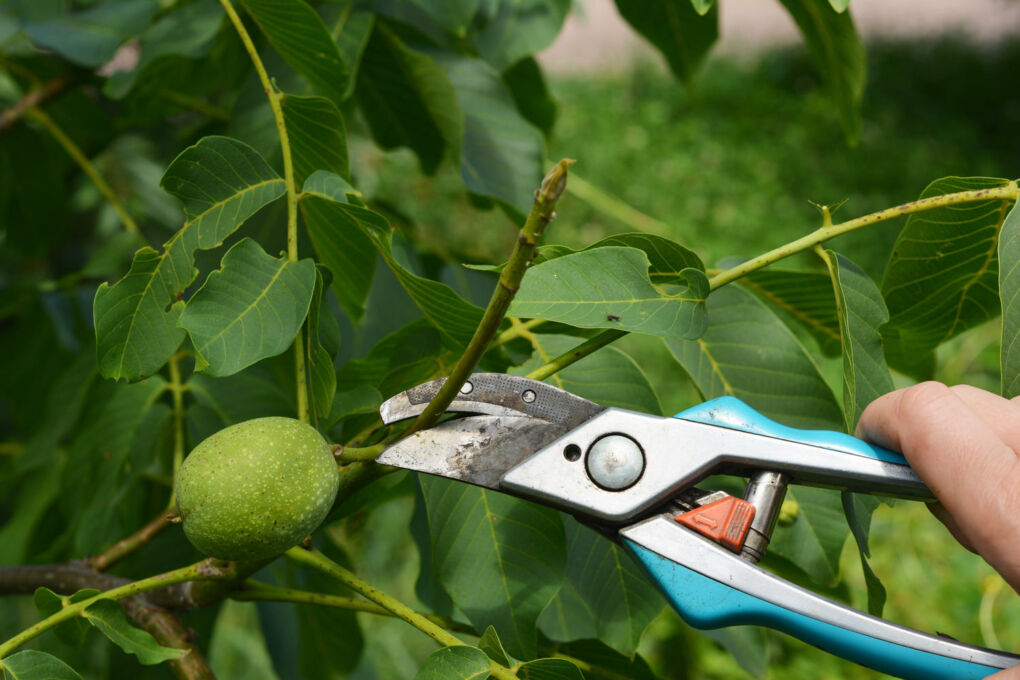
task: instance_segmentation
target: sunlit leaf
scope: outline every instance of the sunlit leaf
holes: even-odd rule
[[[358,83],[355,92],[360,107],[375,141],[386,150],[406,145],[415,151],[425,172],[433,173],[445,154],[452,159],[459,159],[462,139],[464,135],[464,117],[459,107],[455,90],[447,77],[431,58],[406,46],[390,29],[377,22],[365,48],[358,72]]]
[[[794,486],[787,490],[787,499],[796,503],[798,508],[796,517],[791,525],[776,531],[769,545],[769,550],[789,559],[802,569],[817,583],[832,586],[838,581],[840,556],[849,530],[838,491],[802,486]]]
[[[485,680],[489,678],[491,665],[488,657],[479,649],[466,646],[450,646],[441,649],[433,653],[428,657],[415,676],[415,680]]]
[[[273,668],[272,660],[266,647],[266,641],[259,624],[259,619],[255,603],[225,600],[216,617],[209,644],[208,658],[210,668],[217,677],[228,678],[244,678],[248,680],[277,680],[278,677]]]
[[[771,267],[752,272],[738,282],[790,318],[795,320],[808,330],[818,343],[821,350],[825,355],[834,356],[841,354],[839,319],[830,278],[825,272],[775,269]]]
[[[432,542],[432,562],[441,583],[455,604],[479,631],[493,625],[509,654],[519,658],[534,658],[536,650],[536,622],[539,615],[556,593],[563,578],[567,560],[564,530],[559,513],[549,508],[519,500],[487,489],[428,475],[420,475],[419,479],[426,504],[428,524]]]
[[[786,425],[812,429],[840,429],[843,421],[841,410],[831,390],[798,340],[776,315],[751,294],[731,285],[711,293],[707,304],[710,323],[704,335],[695,341],[667,340],[666,345],[692,378],[705,399],[727,395],[736,396],[763,414]]]
[[[549,639],[562,642],[593,638],[597,636],[595,617],[590,605],[581,595],[572,581],[567,579],[554,598],[541,613],[538,622],[539,630]]]
[[[306,317],[312,297],[316,275],[314,263],[310,258],[295,262],[271,257],[253,240],[245,238],[232,247],[223,257],[221,269],[211,273],[204,284],[190,300],[179,320],[179,325],[188,331],[198,355],[207,368],[198,367],[215,376],[231,375],[264,358],[277,355],[288,349]]]
[[[998,245],[998,256],[1000,264],[999,287],[1003,318],[1001,350],[1001,392],[1004,397],[1011,398],[1020,395],[1020,215],[1015,207],[1010,212],[1003,224]]]
[[[700,15],[705,15],[710,10],[714,3],[714,0],[691,0],[691,3],[696,12]]]
[[[319,16],[304,0],[240,0],[276,50],[291,67],[300,74],[322,94],[336,102],[341,101],[347,86],[349,74],[348,69],[335,42]]]
[[[482,60],[444,53],[434,53],[436,61],[446,74],[455,89],[458,103],[463,114],[464,127],[460,161],[461,176],[468,191],[503,202],[521,217],[528,212],[542,178],[545,152],[542,133],[519,113],[498,71]]]
[[[121,43],[141,32],[159,9],[159,3],[154,0],[133,0],[126,2],[104,4],[43,21],[28,21],[21,26],[37,46],[52,50],[74,62],[85,66],[98,67],[110,60]]]
[[[848,8],[849,4],[849,0],[829,0],[830,5],[838,12],[843,12]]]
[[[345,178],[349,176],[346,129],[343,117],[333,102],[323,97],[303,97],[285,95],[280,98],[294,164],[295,181],[298,186],[303,185],[308,176],[317,170],[326,170]]]
[[[3,680],[82,680],[81,676],[72,668],[57,658],[44,652],[33,650],[25,650],[0,660],[0,669],[3,673]]]
[[[1013,201],[993,199],[934,209],[911,215],[897,239],[882,282],[882,290],[890,315],[888,327],[892,332],[886,342],[891,345],[890,362],[900,355],[913,358],[926,355],[943,342],[966,330],[995,317],[999,313],[997,244],[1000,231]],[[921,194],[920,199],[952,192],[985,189],[1004,186],[1008,180],[976,177],[947,177],[932,182]]]
[[[861,121],[860,104],[866,81],[866,57],[864,47],[857,32],[849,11],[838,12],[829,4],[829,0],[780,0],[792,17],[800,30],[813,61],[829,94],[836,106],[846,138],[855,143],[860,131]]]
[[[629,2],[625,0],[616,0],[616,6],[621,15],[633,28],[660,51],[675,75],[682,80],[689,83],[718,37],[718,7],[711,3],[702,3],[702,7],[696,9],[690,0],[656,0],[652,2]]]
[[[703,332],[706,324],[705,301],[708,294],[708,282],[703,271],[691,267],[681,272],[688,284],[673,292],[667,292],[655,287],[649,277],[649,257],[642,251],[634,248],[608,246],[556,258],[530,268],[508,312],[515,316],[547,319],[585,328],[607,328],[658,335],[671,338],[696,338]]]
[[[188,218],[183,228],[166,242],[162,254],[148,247],[137,252],[129,274],[112,286],[104,283],[97,289],[94,305],[98,360],[103,377],[138,380],[158,370],[180,346],[186,332],[176,324],[184,306],[180,299],[197,274],[194,264],[194,251],[216,247],[250,216],[285,192],[284,182],[254,150],[237,140],[223,137],[206,137],[180,154],[165,172],[162,182],[164,188],[182,201]]]
[[[85,608],[82,615],[89,623],[98,629],[126,653],[135,655],[142,665],[155,665],[171,659],[179,658],[186,650],[166,647],[161,645],[147,632],[133,625],[120,605],[115,601],[107,599],[99,599]]]

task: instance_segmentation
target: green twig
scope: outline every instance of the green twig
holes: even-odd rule
[[[1005,187],[966,191],[930,197],[886,209],[837,224],[826,224],[809,234],[717,274],[710,279],[710,290],[715,290],[748,274],[792,255],[808,250],[825,241],[871,225],[908,215],[938,208],[972,202],[992,200],[1017,200],[1020,193],[1016,182],[1011,181]],[[568,366],[621,337],[627,335],[626,331],[606,330],[528,374],[529,378],[542,379]]]
[[[451,373],[437,394],[402,436],[406,436],[433,425],[453,400],[498,331],[500,325],[518,289],[546,227],[555,218],[555,207],[567,184],[567,171],[573,160],[564,159],[557,164],[544,179],[536,193],[532,208],[519,234],[517,243],[501,275],[483,317],[470,342]]]
[[[25,115],[49,99],[64,91],[72,82],[70,75],[65,73],[60,75],[45,83],[34,88],[18,101],[0,113],[0,135],[13,126]],[[34,74],[30,72],[26,74],[30,79],[35,80]],[[11,64],[5,60],[4,66],[9,69]]]
[[[102,552],[88,560],[89,565],[96,571],[103,571],[145,545],[160,532],[171,524],[170,513],[163,511],[151,520],[143,527],[129,536],[118,541],[113,545]]]
[[[231,599],[242,601],[281,601],[333,607],[385,616],[395,616],[394,613],[375,603],[354,598],[280,587],[249,580],[244,584],[243,588],[230,594]],[[469,634],[477,634],[472,627],[448,618],[426,613],[418,612],[424,618],[447,630]]]
[[[220,0],[221,4],[238,34],[253,64],[270,104],[278,133],[283,161],[286,190],[287,210],[287,234],[288,260],[295,263],[298,258],[297,212],[298,198],[289,139],[280,101],[281,97],[273,85],[262,61],[242,21],[229,0]],[[310,421],[308,392],[303,344],[303,331],[299,328],[294,341],[294,356],[296,380],[297,411],[299,419],[306,423]]]
[[[431,637],[442,646],[455,646],[464,644],[461,640],[425,616],[359,578],[355,574],[334,562],[320,552],[297,547],[287,551],[286,556],[294,561],[314,569],[335,579]],[[501,680],[513,680],[517,677],[514,672],[504,666],[491,662],[491,676]]]
[[[106,199],[117,214],[125,229],[141,238],[141,234],[137,225],[127,212],[113,190],[91,162],[74,142],[50,116],[37,107],[33,106],[25,113],[29,118],[42,124],[67,153],[79,166],[91,180]]]
[[[182,354],[178,353],[171,357],[168,363],[169,373],[171,379],[169,388],[172,396],[174,432],[174,441],[172,467],[173,487],[168,505],[168,510],[174,510],[176,503],[176,482],[179,469],[183,461],[185,451],[184,426],[183,386],[179,363]]]
[[[78,615],[91,604],[100,599],[108,599],[117,600],[171,585],[190,581],[213,580],[229,578],[228,572],[215,566],[214,560],[206,560],[182,568],[123,585],[101,593],[95,596],[66,606],[59,611],[16,635],[0,645],[0,658],[6,657],[23,644],[61,623]]]
[[[662,221],[652,217],[636,209],[627,203],[607,193],[574,174],[568,187],[568,192],[600,211],[639,231],[653,232],[668,234],[673,231],[670,225]]]

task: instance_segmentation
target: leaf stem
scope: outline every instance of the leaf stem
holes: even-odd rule
[[[125,229],[141,238],[141,233],[137,225],[125,209],[113,190],[92,163],[74,142],[52,118],[38,107],[34,106],[29,108],[26,114],[29,118],[42,124],[67,153],[79,166],[91,180],[110,204],[118,216]]]
[[[825,224],[820,228],[804,236],[716,274],[709,281],[711,291],[715,290],[748,274],[797,253],[808,250],[825,241],[871,225],[908,215],[938,208],[972,202],[991,200],[1016,200],[1020,194],[1016,181],[1011,181],[1006,186],[986,189],[965,191],[929,197],[872,213],[837,224]],[[625,335],[626,331],[606,330],[528,374],[529,378],[544,379]]]
[[[354,598],[322,593],[279,587],[250,580],[245,583],[241,589],[230,594],[230,599],[242,601],[277,601],[320,605],[392,617],[397,615],[376,603]],[[419,615],[445,629],[472,635],[476,634],[472,627],[448,618],[426,613],[418,612]]]
[[[25,643],[59,624],[76,616],[91,604],[100,599],[108,599],[117,600],[167,586],[188,581],[205,580],[214,580],[227,578],[222,571],[211,568],[212,560],[204,561],[123,585],[101,593],[95,596],[66,606],[59,611],[16,635],[0,645],[0,658],[4,658]]]
[[[51,98],[64,91],[72,82],[70,75],[64,73],[48,81],[44,84],[32,90],[0,114],[0,135],[10,128],[27,113]]]
[[[509,329],[499,334],[491,343],[490,347],[496,347],[511,341],[520,337],[526,337],[527,332],[540,325],[546,323],[545,319],[536,318],[525,322],[520,322],[515,324]]]
[[[574,174],[568,187],[568,192],[598,210],[639,231],[654,232],[667,235],[673,231],[672,227],[667,223],[650,216],[636,209],[628,203],[609,194]]]
[[[567,184],[568,169],[574,160],[562,159],[544,178],[540,187],[535,193],[533,205],[519,234],[517,243],[501,275],[480,323],[467,347],[444,384],[436,395],[402,436],[406,436],[433,425],[456,396],[493,339],[519,287],[527,268],[534,257],[537,245],[544,233],[545,228],[555,217],[555,207]]]
[[[229,0],[219,0],[239,36],[250,58],[269,101],[278,133],[283,161],[287,206],[287,234],[288,260],[295,263],[298,258],[297,214],[298,198],[288,134],[280,100],[280,95],[275,88],[256,49],[240,17]],[[299,419],[306,423],[310,422],[308,391],[303,343],[303,331],[299,328],[294,341],[294,361],[295,365],[297,410]]]
[[[185,451],[184,430],[184,413],[183,396],[184,386],[182,382],[179,362],[182,354],[178,353],[172,356],[168,363],[170,382],[169,388],[172,396],[174,431],[174,442],[172,468],[173,487],[168,505],[168,510],[174,510],[176,503],[176,482],[179,469],[183,461]]]
[[[312,568],[337,580],[431,637],[442,646],[455,646],[464,644],[461,640],[418,612],[359,578],[355,574],[334,562],[320,552],[296,547],[287,551],[285,555],[296,562]],[[516,676],[513,671],[492,661],[491,676],[503,680],[514,680]]]

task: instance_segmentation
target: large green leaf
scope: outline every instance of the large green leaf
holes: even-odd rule
[[[341,101],[347,87],[349,72],[340,51],[319,15],[303,0],[240,0],[281,57],[321,93],[336,102]]]
[[[538,128],[547,136],[551,134],[557,113],[557,106],[548,89],[541,67],[534,58],[527,57],[503,71],[502,78],[519,112],[525,119]]]
[[[307,338],[308,358],[308,373],[310,388],[310,402],[315,422],[326,421],[333,409],[333,403],[336,390],[336,374],[334,359],[339,349],[339,330],[335,328],[336,322],[325,301],[324,294],[329,278],[329,272],[323,268],[316,268],[315,283],[308,318]]]
[[[843,409],[846,432],[853,433],[858,420],[865,407],[878,397],[895,389],[887,366],[878,329],[888,320],[888,313],[878,288],[868,275],[847,258],[830,250],[824,250],[824,257],[831,276],[836,297],[843,359]]]
[[[837,108],[845,136],[854,143],[860,133],[861,121],[860,104],[866,82],[866,57],[864,47],[857,32],[849,11],[838,12],[830,5],[828,0],[780,0],[796,22],[823,82]]]
[[[630,356],[615,347],[607,347],[578,361],[546,379],[546,382],[600,404],[658,415],[662,412],[660,401],[643,370]],[[575,347],[578,341],[573,336],[543,335],[534,335],[534,353],[527,363],[509,370],[511,374],[524,375]]]
[[[74,62],[88,67],[98,67],[110,60],[120,45],[129,38],[134,37],[146,27],[154,14],[159,10],[159,3],[154,0],[132,0],[128,2],[108,3],[48,20],[24,23],[22,27],[37,46],[52,50]]]
[[[1001,392],[1004,397],[1011,398],[1020,395],[1020,214],[1015,206],[1009,213],[1002,227],[998,245],[998,255],[1001,266],[999,276],[999,291],[1003,317],[1001,351]]]
[[[3,673],[3,680],[82,680],[80,675],[72,668],[57,658],[44,652],[33,650],[25,650],[0,660],[0,669]]]
[[[571,5],[570,0],[515,0],[511,2],[488,3],[489,15],[483,26],[474,36],[472,41],[481,56],[498,70],[502,70],[547,47],[558,35]]]
[[[542,180],[542,165],[545,157],[542,133],[520,115],[498,71],[481,60],[438,52],[433,55],[455,88],[458,102],[464,117],[464,132],[460,163],[461,177],[469,191],[499,201],[510,208],[520,217],[527,213],[534,199],[534,192]]]
[[[115,601],[101,598],[85,608],[82,615],[88,622],[102,632],[126,653],[135,655],[142,665],[155,665],[171,659],[179,658],[186,650],[166,647],[161,645],[147,632],[134,626],[128,618],[122,607]]]
[[[381,215],[348,201],[349,185],[331,173],[322,172],[314,174],[306,183],[301,198],[307,214],[316,213],[316,223],[329,230],[318,235],[327,243],[332,239],[342,242],[351,234],[357,232],[368,238],[396,276],[401,285],[430,322],[434,325],[446,341],[453,346],[466,346],[482,318],[483,310],[466,301],[445,284],[418,276],[406,268],[392,252],[392,232],[389,222]],[[336,275],[338,269],[327,259],[326,263]]]
[[[649,277],[650,262],[646,252],[634,248],[615,246],[608,246],[556,258],[533,267],[528,272],[509,310],[510,315],[546,319],[586,328],[607,328],[658,335],[670,338],[697,338],[704,332],[706,322],[705,303],[709,290],[704,272],[693,267],[682,271],[687,284],[670,293],[655,287]]]
[[[45,587],[39,587],[33,594],[33,601],[42,618],[48,618],[71,604],[88,599],[102,592],[95,589],[88,589],[80,590],[71,595],[62,596]],[[88,623],[81,617],[76,616],[58,625],[54,630],[58,638],[67,645],[77,646],[83,643],[90,628]]]
[[[388,335],[378,342],[364,358],[346,363],[338,370],[338,382],[345,390],[356,387],[373,388],[386,395],[391,395],[426,381],[435,376],[444,366],[440,359],[443,349],[438,331],[426,319],[420,319]]]
[[[718,37],[718,6],[695,8],[690,0],[650,0],[646,2],[629,2],[625,0],[616,0],[616,6],[621,15],[632,27],[660,51],[675,75],[684,81],[689,83]]]
[[[490,677],[491,664],[486,654],[477,648],[465,646],[450,646],[441,649],[433,653],[428,657],[415,676],[415,680],[485,680]]]
[[[285,389],[265,365],[257,365],[227,378],[213,378],[201,373],[193,374],[188,381],[188,389],[195,402],[187,411],[188,436],[193,443],[198,443],[213,433],[230,425],[257,417],[294,415],[295,407],[291,383]],[[246,399],[236,399],[237,394],[244,394]]]
[[[184,306],[180,299],[197,274],[194,264],[194,251],[217,247],[250,216],[285,192],[284,182],[254,150],[239,141],[223,137],[206,137],[180,154],[168,168],[162,179],[162,187],[182,200],[187,217],[185,224],[164,246],[162,254],[150,248],[139,249],[127,275],[111,287],[105,283],[97,289],[94,305],[98,360],[101,374],[107,378],[139,380],[158,370],[180,346],[186,332],[176,324]]]
[[[997,244],[1000,230],[1013,202],[1006,200],[987,200],[929,210],[909,216],[896,242],[882,282],[882,290],[890,315],[890,360],[899,355],[914,357],[925,355],[953,336],[993,318],[999,313]],[[1006,185],[1008,180],[976,177],[946,177],[933,182],[922,192],[920,199],[958,191],[986,189]]]
[[[306,317],[312,297],[316,275],[314,262],[309,258],[295,262],[269,256],[253,239],[244,238],[224,255],[220,269],[211,273],[204,284],[189,301],[179,320],[179,325],[188,331],[196,351],[197,368],[215,376],[232,375],[264,358],[283,353],[290,346]]]
[[[644,630],[665,606],[665,602],[657,589],[650,583],[642,570],[622,548],[570,518],[565,517],[568,556],[567,579],[573,585],[592,613],[598,638],[607,645],[629,658],[633,656]]]
[[[787,316],[795,320],[808,330],[818,343],[821,350],[825,355],[834,356],[841,354],[839,318],[830,277],[824,272],[775,269],[770,267],[756,271],[740,279],[739,283],[754,293]]]
[[[539,615],[560,588],[567,562],[565,535],[559,513],[551,509],[460,482],[421,474],[419,480],[424,497],[432,546],[432,565],[441,583],[455,604],[479,631],[493,625],[510,654],[519,658],[534,658],[536,650],[536,622]]]
[[[345,178],[349,176],[346,130],[344,120],[339,110],[331,100],[321,97],[303,97],[285,95],[280,99],[292,155],[296,185],[301,186],[309,176],[317,170],[326,170]]]
[[[520,680],[585,680],[585,677],[577,666],[567,659],[540,659],[523,664],[517,673]]]
[[[377,21],[362,56],[355,93],[366,121],[376,142],[385,149],[407,146],[415,151],[425,172],[432,174],[446,153],[451,159],[459,159],[462,139],[464,135],[464,116],[460,109],[456,93],[447,76],[430,57],[407,47],[393,32]]]
[[[266,647],[266,640],[260,627],[258,614],[255,603],[225,600],[216,617],[209,644],[208,658],[210,668],[217,677],[226,678],[244,678],[248,680],[279,680],[273,668],[272,660]]]
[[[707,398],[729,395],[736,396],[763,414],[786,425],[814,429],[842,429],[842,412],[831,390],[798,340],[774,313],[750,293],[728,285],[712,293],[707,304],[710,323],[703,337],[693,341],[667,340],[666,345],[692,378],[699,391]]]
[[[482,0],[445,0],[441,2],[435,2],[431,0],[410,0],[419,7],[441,26],[452,34],[461,35],[465,33],[476,13],[482,4]]]
[[[800,486],[795,486],[787,490],[787,501],[796,502],[797,514],[792,524],[778,529],[773,536],[769,545],[769,551],[787,558],[803,570],[818,584],[832,586],[838,582],[840,556],[849,531],[839,492],[834,490]]]

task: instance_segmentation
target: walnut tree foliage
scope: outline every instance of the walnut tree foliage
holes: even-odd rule
[[[97,593],[196,564],[203,558],[171,523],[173,474],[188,449],[227,425],[270,414],[307,418],[333,443],[366,450],[392,436],[376,415],[380,401],[403,389],[451,373],[481,321],[500,263],[477,263],[462,277],[384,205],[364,201],[351,143],[413,151],[424,176],[453,167],[474,205],[503,212],[509,229],[523,222],[547,167],[545,141],[555,128],[555,108],[534,55],[554,41],[571,7],[570,0],[235,0],[8,0],[0,7],[0,596],[32,595],[0,610],[0,664],[8,678],[153,677],[386,677],[401,665],[382,649],[422,634],[407,626],[397,639],[372,622],[335,578],[284,557],[248,571],[233,566],[181,573],[193,590],[154,590],[118,605]],[[931,376],[937,346],[1002,314],[1002,394],[1020,395],[1020,219],[1013,210],[1018,186],[1007,178],[935,177],[916,202],[838,224],[824,207],[816,241],[907,214],[882,281],[874,281],[844,254],[818,247],[815,270],[795,270],[766,257],[707,271],[694,244],[636,232],[613,236],[579,250],[543,245],[478,369],[524,375],[541,370],[548,381],[599,403],[659,414],[663,409],[638,357],[610,345],[554,370],[542,367],[589,339],[640,333],[659,338],[704,399],[733,394],[776,421],[796,427],[852,431],[865,404],[893,387],[891,368],[913,380]],[[604,537],[551,509],[450,480],[380,470],[341,458],[341,494],[325,523],[310,539],[321,555],[370,583],[378,575],[446,632],[436,652],[413,657],[421,680],[519,676],[555,680],[656,677],[636,650],[644,631],[666,604],[627,555]],[[862,552],[872,612],[881,612],[884,591],[865,561],[873,500],[800,487],[789,492],[798,512],[775,536],[767,563],[805,586],[840,594],[839,556],[851,532]],[[858,136],[866,74],[864,51],[845,0],[779,0],[796,23],[848,142]],[[621,17],[659,52],[679,82],[691,81],[718,35],[718,5],[710,0],[616,1]],[[26,651],[16,637],[38,620],[73,612]],[[842,392],[835,393],[818,369],[820,356],[842,358]],[[737,635],[719,638],[743,659],[763,653]]]

